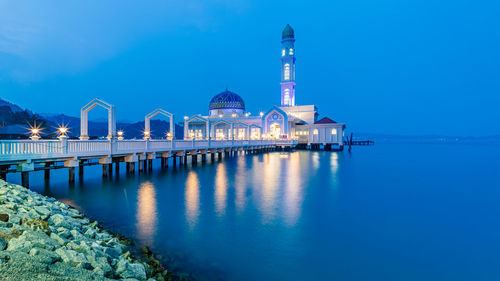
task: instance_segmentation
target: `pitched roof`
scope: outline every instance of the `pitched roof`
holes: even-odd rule
[[[337,123],[337,122],[327,117],[325,117],[320,120],[315,122],[314,124],[333,124]]]

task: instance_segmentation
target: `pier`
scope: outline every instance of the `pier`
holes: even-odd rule
[[[110,177],[115,172],[119,172],[121,162],[126,162],[126,173],[131,174],[152,169],[153,159],[160,159],[162,168],[167,166],[171,157],[173,165],[186,165],[189,156],[192,163],[196,164],[200,157],[202,162],[206,162],[207,154],[213,159],[221,160],[223,155],[228,156],[233,155],[239,151],[252,152],[263,152],[296,147],[297,141],[289,140],[158,140],[151,139],[137,140],[120,140],[113,138],[109,140],[76,140],[65,138],[58,140],[0,140],[0,178],[5,179],[7,174],[17,172],[21,173],[22,186],[29,187],[29,173],[35,171],[44,171],[44,181],[50,182],[50,170],[68,168],[68,179],[70,183],[74,183],[77,168],[80,179],[84,177],[84,167],[91,165],[102,165],[102,177]]]

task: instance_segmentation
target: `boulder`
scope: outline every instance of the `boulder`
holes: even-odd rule
[[[91,267],[89,262],[86,258],[84,254],[76,252],[76,251],[69,249],[62,248],[58,248],[55,252],[56,254],[60,256],[63,261],[63,262],[67,263],[72,266],[77,267],[87,268]]]
[[[0,221],[4,222],[8,222],[9,218],[9,214],[2,214],[4,213],[0,214]]]
[[[42,263],[51,264],[57,261],[60,261],[61,259],[57,254],[52,251],[49,251],[45,249],[36,248],[32,248],[29,252],[29,255],[37,257],[37,260]]]
[[[72,228],[70,224],[68,223],[67,218],[60,214],[54,214],[56,215],[52,215],[48,220],[48,223],[51,225],[58,227],[62,227],[67,229],[71,229]]]
[[[3,240],[5,239],[0,238],[0,251],[3,251],[7,246],[7,241]]]
[[[46,233],[48,235],[50,235],[51,231],[49,227],[47,222],[42,220],[34,219],[30,219],[22,218],[20,221],[22,225],[34,231],[42,231]]]
[[[118,274],[123,278],[134,278],[143,281],[147,280],[146,279],[146,273],[144,265],[139,263],[132,263],[128,262],[125,258],[121,257],[117,265],[116,272]]]

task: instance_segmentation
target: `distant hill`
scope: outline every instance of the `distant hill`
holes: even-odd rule
[[[0,128],[12,125],[16,125],[21,124],[27,126],[27,123],[34,124],[35,122],[38,124],[44,124],[45,120],[39,115],[35,114],[28,110],[24,110],[19,106],[4,100],[0,99]]]
[[[2,99],[0,97],[0,107],[6,106],[10,108],[12,112],[18,112],[23,111],[23,109],[17,105],[10,102]]]

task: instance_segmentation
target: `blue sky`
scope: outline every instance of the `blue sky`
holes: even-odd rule
[[[347,124],[349,131],[400,134],[435,134],[473,136],[500,134],[500,1],[421,0],[417,1],[392,0],[314,1],[223,0],[217,1],[119,1],[0,1],[0,97],[37,112],[63,113],[78,116],[80,107],[96,96],[117,106],[118,120],[140,120],[157,106],[177,114],[179,122],[185,114],[206,113],[210,98],[227,87],[244,98],[249,112],[256,113],[280,102],[280,32],[288,22],[295,28],[297,65],[296,75],[298,104],[317,104],[322,115]]]

